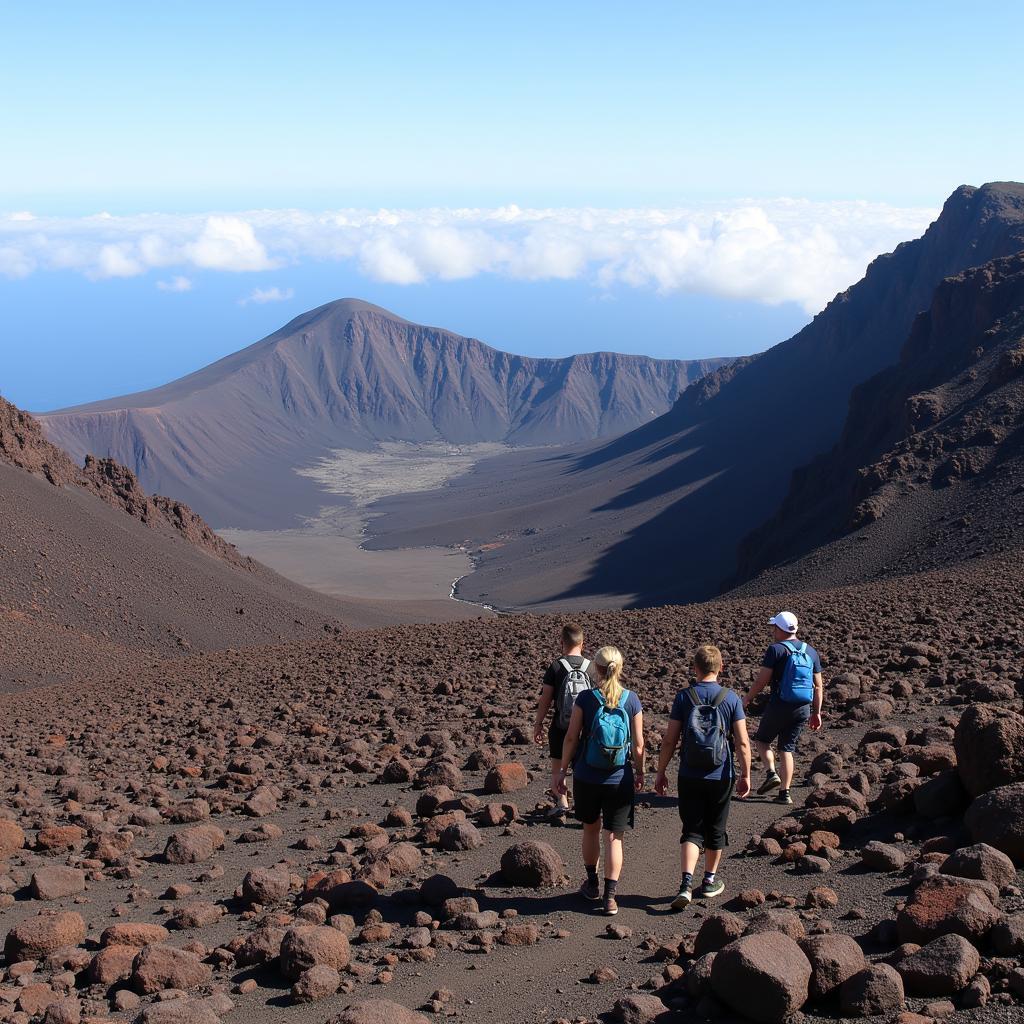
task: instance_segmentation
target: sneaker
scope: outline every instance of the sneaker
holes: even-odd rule
[[[607,916],[615,916],[618,912],[618,907],[617,902],[614,896],[608,896],[604,898],[603,913]]]
[[[765,780],[757,790],[758,795],[764,795],[781,785],[781,780],[776,771],[771,771],[766,774]]]
[[[584,881],[579,890],[580,894],[586,899],[592,901],[597,901],[600,897],[600,886],[597,880],[591,881],[588,879]]]
[[[717,878],[713,883],[704,882],[698,890],[698,895],[703,898],[712,898],[721,894],[725,888],[724,882]]]
[[[775,798],[775,802],[780,804],[791,805],[793,802],[789,789],[780,789],[780,791]]]
[[[689,886],[681,885],[677,895],[672,901],[671,906],[672,910],[682,910],[692,902],[692,892]]]

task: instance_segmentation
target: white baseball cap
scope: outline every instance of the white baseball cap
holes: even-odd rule
[[[796,633],[798,628],[798,619],[794,613],[787,611],[781,611],[769,620],[769,624],[775,626],[781,630],[788,633]]]

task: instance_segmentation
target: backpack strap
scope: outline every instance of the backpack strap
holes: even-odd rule
[[[559,663],[567,674],[571,673],[573,670],[572,666],[568,663],[567,659],[563,657],[564,658],[559,659]]]
[[[579,670],[586,674],[591,664],[589,660],[583,657]]]
[[[720,686],[720,692],[715,697],[711,703],[711,707],[716,708],[717,709],[724,701],[727,697],[729,692],[726,688]]]
[[[694,707],[698,707],[702,706],[702,703],[696,694],[694,686],[687,686],[684,690]]]

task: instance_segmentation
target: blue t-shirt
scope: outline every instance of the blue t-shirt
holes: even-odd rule
[[[607,772],[587,764],[585,758],[585,748],[592,724],[599,707],[603,706],[604,700],[599,690],[594,689],[580,694],[576,699],[575,705],[580,708],[583,714],[583,728],[574,758],[573,774],[577,781],[596,784],[619,785],[626,778],[633,780],[632,760],[628,757],[625,766]],[[631,720],[642,711],[641,701],[633,691],[627,691],[628,695],[622,706]]]
[[[772,669],[771,687],[769,701],[782,700],[778,696],[778,686],[782,673],[782,666],[791,653],[788,647],[782,642],[778,642],[771,645],[766,651],[762,661],[762,667]],[[815,673],[820,674],[822,670],[820,657],[817,651],[808,644],[807,653],[812,659]],[[798,644],[803,641],[794,641]]]
[[[724,764],[705,773],[702,769],[691,767],[685,763],[680,750],[679,777],[686,779],[704,779],[712,781],[719,781],[733,776],[732,744],[733,726],[736,721],[742,720],[746,717],[740,697],[733,690],[728,690],[726,697],[719,706],[730,742],[730,753]],[[693,703],[685,691],[679,691],[674,700],[670,714],[670,719],[684,723],[683,735],[685,738],[685,725],[693,708]],[[700,682],[692,685],[696,695],[704,703],[711,703],[723,688],[716,682]]]

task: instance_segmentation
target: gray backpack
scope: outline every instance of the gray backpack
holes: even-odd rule
[[[725,764],[726,758],[730,752],[725,720],[720,707],[730,692],[723,687],[710,703],[703,703],[692,686],[684,691],[693,705],[684,728],[682,748],[682,758],[689,767],[708,772]]]
[[[590,663],[585,657],[579,667],[573,667],[566,658],[561,658],[559,662],[566,674],[559,693],[556,722],[559,730],[564,731],[568,729],[576,699],[580,694],[592,688],[592,682],[587,673]]]

